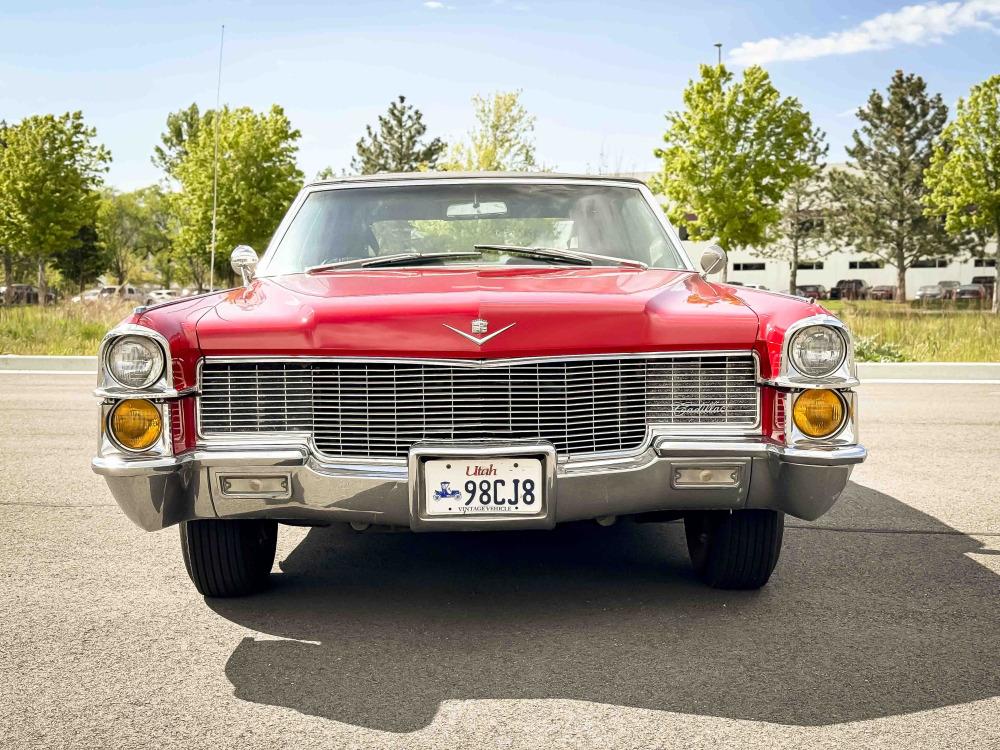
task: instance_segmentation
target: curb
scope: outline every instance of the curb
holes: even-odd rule
[[[977,383],[1000,384],[1000,363],[968,363],[909,362],[905,363],[858,363],[858,374],[863,383]],[[96,374],[97,356],[0,355],[0,372],[52,374]]]
[[[1000,384],[1000,363],[926,362],[882,363],[869,363],[857,363],[859,378],[863,384],[880,382],[895,383],[919,382],[950,383],[977,383]]]
[[[97,367],[97,356],[58,356],[36,355],[0,355],[0,373],[7,372],[17,372],[25,374],[40,373],[96,375]]]

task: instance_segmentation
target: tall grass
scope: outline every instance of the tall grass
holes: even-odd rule
[[[134,308],[134,304],[68,304],[40,307],[36,305],[0,306],[0,354],[95,355],[100,343],[106,332],[129,314]]]
[[[859,358],[874,360],[947,361],[991,362],[1000,360],[1000,317],[988,311],[976,310],[925,310],[907,305],[877,302],[863,302],[823,303],[848,324],[857,339],[864,345],[859,348]]]
[[[867,302],[823,302],[848,324],[856,336],[858,359],[880,361],[1000,361],[1000,317],[984,311],[922,310],[899,304]],[[133,305],[69,304],[41,308],[36,306],[0,307],[0,354],[27,354],[84,355],[95,354],[105,333],[131,312]]]

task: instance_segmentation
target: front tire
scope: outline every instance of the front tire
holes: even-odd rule
[[[277,537],[277,521],[253,519],[249,520],[195,520],[182,523],[180,533],[183,558],[187,572],[199,593],[207,597],[227,597],[244,596],[260,590],[266,585],[274,561]]]
[[[685,515],[685,529],[689,553],[693,566],[701,579],[711,587],[726,589],[758,589],[767,583],[779,558],[783,535],[784,514],[776,511],[752,509],[733,511],[701,511]]]

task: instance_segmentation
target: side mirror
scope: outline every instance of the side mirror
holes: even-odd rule
[[[241,275],[244,287],[249,285],[254,276],[255,270],[258,263],[258,257],[256,253],[250,246],[244,245],[239,245],[232,251],[231,258],[231,265],[234,271]]]
[[[700,263],[704,277],[722,270],[727,265],[727,256],[725,251],[717,244],[712,244],[707,247],[701,256]]]

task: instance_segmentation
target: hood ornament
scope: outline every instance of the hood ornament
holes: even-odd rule
[[[481,318],[477,318],[471,322],[471,333],[467,333],[444,323],[444,327],[462,336],[472,342],[480,346],[507,330],[513,327],[517,323],[512,323],[498,330],[491,334],[478,337],[473,334],[486,334],[488,330],[488,321]]]

